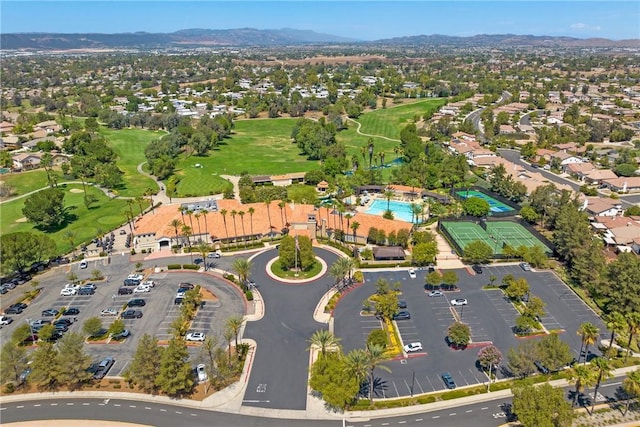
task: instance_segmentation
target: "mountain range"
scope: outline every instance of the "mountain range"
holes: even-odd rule
[[[402,37],[363,42],[359,40],[315,32],[310,30],[285,29],[264,30],[249,28],[219,30],[205,29],[189,29],[168,33],[150,33],[144,32],[107,34],[101,33],[14,33],[0,34],[0,48],[11,50],[26,50],[117,49],[136,49],[189,47],[244,47],[259,46],[266,47],[323,44],[355,44],[366,45],[421,46],[478,47],[500,46],[505,47],[529,47],[640,48],[640,40],[612,40],[599,38],[583,39],[563,37],[504,34],[502,35],[479,35],[468,37],[463,37],[440,35],[423,35]]]

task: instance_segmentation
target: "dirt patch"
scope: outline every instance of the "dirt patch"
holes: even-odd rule
[[[323,63],[331,65],[336,64],[344,64],[348,63],[355,64],[362,64],[374,61],[381,61],[386,62],[387,58],[380,55],[354,55],[352,56],[318,56],[300,59],[293,59],[279,60],[275,58],[270,58],[267,60],[234,60],[233,62],[238,64],[261,65],[271,65],[280,64],[294,66],[301,66],[306,64],[310,64],[314,65]]]
[[[23,217],[18,219],[14,222],[19,223],[24,223],[28,221],[26,217]]]
[[[200,292],[201,292],[202,299],[205,301],[218,301],[218,297],[210,291],[204,288],[201,288]]]
[[[83,190],[75,188],[73,188],[69,190],[72,193],[82,193],[83,191]]]

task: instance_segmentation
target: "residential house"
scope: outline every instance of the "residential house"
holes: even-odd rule
[[[617,200],[595,196],[596,197],[584,197],[583,206],[582,204],[581,210],[585,211],[591,217],[601,217],[605,216],[610,217],[615,217],[623,213],[622,204]]]
[[[23,152],[24,153],[19,153],[13,156],[13,164],[12,168],[15,170],[27,170],[34,169],[39,167],[41,162],[41,156],[39,153]]]
[[[640,175],[635,177],[621,177],[609,179],[602,179],[601,185],[613,191],[620,193],[636,192],[640,191]]]
[[[572,163],[582,163],[582,161],[581,157],[568,153],[565,151],[557,151],[551,155],[551,159],[553,162],[553,159],[558,159],[561,166],[563,166]]]

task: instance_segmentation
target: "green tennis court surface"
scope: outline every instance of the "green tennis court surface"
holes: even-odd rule
[[[479,240],[484,242],[491,247],[496,255],[501,254],[505,243],[515,248],[522,246],[530,247],[537,246],[541,247],[546,252],[552,252],[551,249],[539,240],[520,224],[508,221],[486,221],[486,231],[479,223],[473,222],[449,222],[443,221],[441,225],[457,243],[462,248],[474,241]]]
[[[477,197],[487,201],[490,207],[490,211],[495,213],[510,212],[515,210],[513,208],[483,193],[475,190],[471,190],[467,191],[459,191],[455,193],[459,196],[464,199],[471,197]]]

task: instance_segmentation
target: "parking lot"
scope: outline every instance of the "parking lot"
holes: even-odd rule
[[[401,298],[407,302],[407,309],[411,314],[411,319],[395,321],[403,344],[421,342],[423,350],[384,364],[392,370],[391,374],[378,369],[384,385],[379,391],[379,396],[392,397],[411,394],[412,386],[414,394],[446,389],[440,374],[449,371],[458,386],[482,383],[486,383],[488,376],[477,367],[477,350],[485,343],[494,343],[505,356],[509,349],[520,343],[511,330],[519,313],[501,291],[484,289],[491,275],[497,276],[496,284],[500,284],[503,277],[508,274],[518,277],[525,277],[530,285],[532,295],[538,296],[545,301],[548,314],[541,321],[550,330],[558,330],[577,356],[580,348],[580,337],[575,334],[581,322],[589,321],[599,326],[604,337],[607,333],[600,319],[567,287],[550,272],[525,272],[517,265],[501,265],[483,268],[483,274],[476,274],[464,269],[455,270],[459,279],[456,292],[444,292],[443,296],[429,297],[424,287],[426,270],[418,270],[414,279],[404,270],[365,273],[365,284],[349,291],[340,301],[335,311],[335,333],[340,339],[345,352],[365,346],[367,336],[374,329],[382,328],[381,322],[372,315],[361,316],[363,301],[376,292],[376,280],[385,277],[391,284],[400,283]],[[447,329],[457,318],[470,326],[473,343],[480,343],[480,347],[473,347],[463,351],[452,350],[446,342]],[[452,307],[450,301],[455,298],[466,298],[469,305]],[[498,371],[498,377],[504,375]]]
[[[59,310],[65,307],[79,308],[76,322],[70,326],[69,331],[81,333],[84,322],[91,317],[99,317],[102,321],[104,329],[108,328],[118,316],[101,316],[101,311],[112,307],[119,313],[130,299],[139,298],[145,300],[145,305],[134,309],[142,311],[143,317],[134,319],[124,319],[125,327],[131,331],[131,336],[119,344],[95,343],[85,345],[87,351],[96,361],[110,355],[116,361],[108,375],[121,375],[135,351],[138,339],[146,333],[154,335],[161,341],[169,340],[171,323],[179,314],[179,306],[174,304],[175,295],[180,282],[188,282],[200,285],[211,292],[217,298],[210,300],[206,300],[193,321],[192,330],[219,337],[219,345],[227,345],[222,338],[222,330],[225,320],[232,315],[245,315],[244,299],[238,289],[211,275],[194,272],[164,272],[147,274],[145,279],[154,281],[156,285],[148,292],[123,295],[118,295],[118,289],[123,286],[123,281],[132,270],[127,256],[112,257],[110,263],[106,263],[106,258],[98,261],[89,261],[87,268],[80,268],[79,263],[66,265],[37,277],[43,292],[20,314],[10,315],[14,321],[0,330],[0,340],[2,344],[11,337],[12,332],[21,324],[42,318],[42,311],[51,308]],[[79,279],[89,279],[92,271],[96,269],[102,270],[106,280],[93,282],[96,286],[95,293],[91,295],[60,296],[61,290],[69,281],[67,277],[69,272],[75,273]],[[31,289],[28,284],[23,284],[3,296],[2,307],[5,308],[22,293]],[[195,360],[199,346],[190,346],[189,351]],[[53,316],[45,318],[53,321]]]

